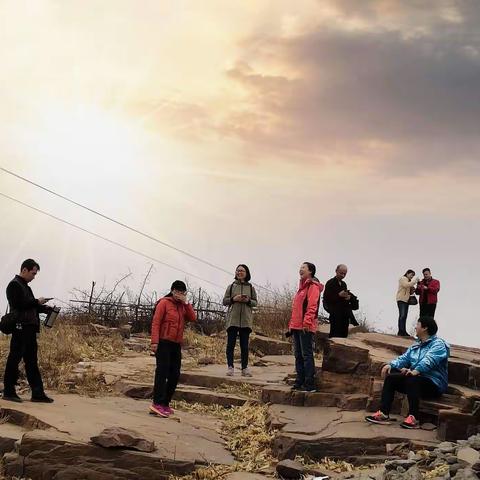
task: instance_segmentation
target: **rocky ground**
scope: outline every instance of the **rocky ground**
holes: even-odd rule
[[[318,393],[291,392],[294,364],[289,343],[256,335],[252,342],[252,377],[226,377],[224,366],[217,355],[199,357],[196,350],[186,349],[183,375],[175,397],[176,414],[166,420],[148,413],[155,359],[148,354],[148,339],[141,337],[125,338],[125,352],[115,360],[78,362],[68,383],[71,393],[51,393],[55,398],[55,404],[13,403],[0,400],[0,452],[6,476],[39,479],[166,479],[171,478],[253,480],[279,475],[285,478],[352,478],[365,479],[478,478],[480,437],[471,437],[478,433],[480,396],[477,386],[480,382],[479,350],[453,346],[450,367],[451,389],[437,402],[422,402],[422,430],[403,430],[396,424],[382,427],[364,423],[365,412],[378,408],[380,387],[379,371],[384,362],[403,352],[411,341],[393,336],[371,333],[352,332],[351,338],[329,341],[324,330],[317,334],[317,373]],[[86,376],[97,379],[102,386],[94,397],[77,394],[76,380]],[[406,403],[400,398],[394,410],[400,420]]]

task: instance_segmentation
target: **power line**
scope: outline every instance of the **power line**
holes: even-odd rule
[[[52,190],[12,171],[0,166],[0,170],[4,172],[34,186],[55,196],[74,205],[86,210],[91,213],[129,230],[155,242],[180,253],[231,276],[232,272],[201,258],[182,249],[161,240],[136,228],[126,224],[109,216],[80,203]],[[252,282],[254,286],[272,294],[277,294],[274,291],[260,284]],[[47,215],[51,215],[5,195],[4,196]],[[164,263],[165,265],[185,273],[180,269]],[[217,286],[219,286],[209,281],[202,279],[202,280]],[[56,217],[52,217],[60,221],[64,221]],[[76,228],[80,228],[72,224]],[[155,260],[162,264],[159,260]]]
[[[96,233],[86,229],[68,221],[26,203],[8,195],[0,192],[0,196],[1,196],[21,205],[47,216],[55,220],[65,224],[105,241],[150,260],[182,273],[189,276],[223,289],[225,287],[204,278],[181,269],[134,249]]]
[[[67,197],[39,184],[20,175],[0,166],[0,170],[23,181],[28,183],[74,205],[84,209],[100,217],[116,224],[166,247],[174,250],[193,259],[218,270],[232,276],[232,272],[199,257],[187,251],[168,243],[138,229],[113,218]]]

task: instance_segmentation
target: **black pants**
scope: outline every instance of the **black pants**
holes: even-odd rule
[[[409,305],[407,302],[401,301],[397,301],[398,308],[399,312],[398,325],[398,331],[397,335],[402,336],[408,336],[408,333],[406,329],[406,323],[408,315]]]
[[[305,386],[306,387],[315,387],[315,368],[313,352],[313,332],[304,332],[301,330],[292,330],[294,347],[296,374],[296,379],[295,383],[297,387]]]
[[[181,344],[166,340],[160,340],[156,352],[156,365],[153,396],[153,403],[157,405],[169,406],[171,400],[173,396],[180,377],[181,363]]]
[[[19,375],[19,363],[23,358],[27,379],[32,393],[32,397],[39,397],[44,395],[44,388],[38,364],[37,351],[38,353],[37,336],[37,327],[33,325],[26,325],[20,330],[16,329],[13,333],[11,338],[9,355],[6,364],[4,378],[4,395],[10,395],[15,393],[15,387],[18,381]]]
[[[428,316],[434,318],[436,308],[436,304],[429,304],[421,303],[420,306],[420,316]]]
[[[350,311],[332,311],[329,316],[330,326],[329,338],[335,337],[346,338],[348,337],[348,331],[350,320]]]
[[[403,393],[407,395],[409,406],[409,413],[418,419],[419,409],[419,402],[421,398],[434,398],[440,396],[441,394],[437,386],[429,379],[420,375],[416,376],[409,376],[403,375],[397,370],[393,370],[385,379],[382,392],[381,405],[381,411],[388,416],[394,399],[395,392]]]
[[[248,367],[249,343],[249,336],[251,332],[251,329],[247,327],[243,328],[232,326],[227,329],[227,344],[226,351],[227,363],[228,367],[234,367],[234,351],[236,343],[237,336],[241,337],[240,338],[241,364],[241,368],[244,369]]]

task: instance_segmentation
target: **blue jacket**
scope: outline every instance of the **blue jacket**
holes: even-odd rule
[[[448,358],[450,354],[450,346],[442,339],[434,335],[424,342],[418,341],[413,345],[402,355],[390,362],[391,367],[397,369],[407,368],[412,370],[416,370],[423,376],[434,382],[442,393],[446,392],[448,385]]]

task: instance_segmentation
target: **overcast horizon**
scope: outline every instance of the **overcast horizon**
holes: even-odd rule
[[[0,99],[0,166],[233,272],[238,263],[249,264],[255,282],[277,288],[298,283],[298,266],[305,260],[316,264],[322,284],[332,277],[337,263],[348,264],[347,286],[359,297],[362,310],[375,328],[396,333],[398,313],[395,298],[399,277],[411,267],[420,275],[426,266],[441,283],[437,313],[439,335],[453,343],[480,347],[476,316],[479,262],[480,92],[480,4],[475,1],[318,0],[285,1],[157,1],[109,0],[82,2],[36,1],[23,6],[12,0],[0,1],[0,52],[2,59]],[[152,262],[0,196],[0,247],[4,257],[0,271],[0,310],[6,310],[4,289],[25,258],[36,258],[42,269],[32,286],[35,294],[69,300],[72,288],[89,288],[92,281],[109,286],[130,270],[129,288],[138,289]],[[192,283],[221,295],[232,277],[112,224],[0,171],[0,192],[221,286],[216,287],[195,278]],[[147,289],[165,292],[173,280],[187,276],[157,263]],[[412,308],[407,324],[413,325],[419,307]]]

